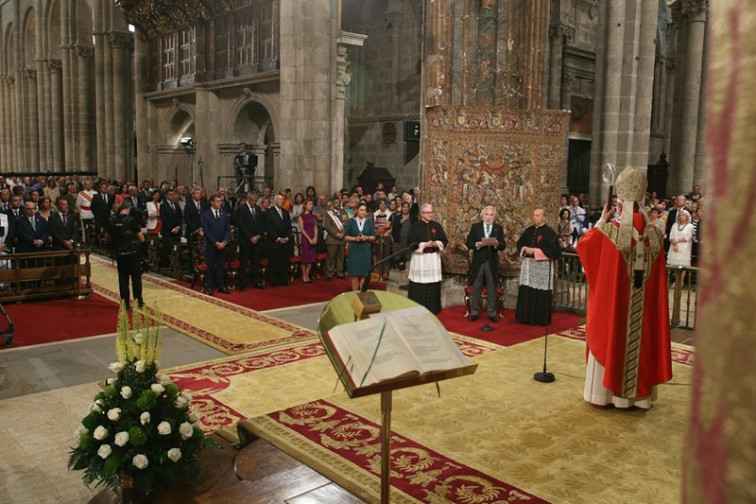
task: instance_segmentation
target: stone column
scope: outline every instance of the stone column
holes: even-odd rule
[[[528,3],[529,9],[529,21],[526,28],[527,38],[527,63],[524,75],[526,82],[525,88],[527,109],[540,109],[546,107],[547,59],[547,38],[549,11],[549,0],[532,0]]]
[[[255,145],[250,148],[251,153],[257,160],[257,165],[255,169],[255,177],[261,177],[265,176],[266,170],[266,157],[267,145]],[[259,193],[262,189],[262,185],[254,181],[254,187]]]
[[[104,150],[103,157],[105,164],[99,168],[114,177],[116,172],[114,164],[115,158],[115,123],[117,120],[115,114],[115,103],[113,86],[114,84],[113,74],[114,76],[112,56],[113,55],[112,46],[112,42],[110,34],[103,34],[103,44],[102,65],[103,69],[102,86],[104,114],[105,119],[103,135],[102,139],[98,141],[100,148],[97,150]]]
[[[12,115],[13,109],[13,92],[14,80],[12,75],[6,75],[2,77],[2,94],[0,97],[2,107],[0,107],[0,140],[2,143],[2,148],[0,151],[0,162],[3,168],[16,170],[16,165],[14,155],[14,145],[12,133],[13,129]]]
[[[709,37],[708,30],[704,30],[704,37],[702,71],[700,89],[697,132],[695,162],[693,184],[700,184],[703,191],[705,189],[706,171],[706,129],[707,119],[706,114],[707,102],[706,98],[708,74],[706,70],[708,67],[708,56],[709,52],[708,43]]]
[[[105,111],[105,102],[106,98],[104,88],[105,78],[104,59],[107,43],[107,39],[106,34],[102,31],[104,28],[98,24],[102,23],[100,11],[102,7],[98,1],[95,8],[95,32],[93,35],[95,40],[94,53],[95,97],[95,137],[99,146],[106,137],[106,123],[112,120],[112,117],[108,116]],[[98,148],[96,157],[97,171],[105,176],[112,178],[113,174],[110,171],[110,163],[108,163],[107,152],[105,148]]]
[[[423,73],[424,85],[424,106],[429,107],[449,104],[451,99],[451,39],[451,4],[446,0],[428,0],[427,6],[426,29],[428,33],[424,39],[429,42],[426,52],[424,68],[428,71]]]
[[[76,138],[78,150],[78,161],[75,170],[89,170],[96,168],[92,161],[92,148],[94,144],[92,137],[92,126],[90,123],[90,114],[88,97],[90,96],[91,90],[88,79],[90,67],[93,57],[94,51],[91,46],[76,46],[76,52],[78,57],[77,61],[78,73],[78,97],[77,101],[78,109],[76,114],[78,121],[76,132]]]
[[[658,33],[657,29],[658,21],[658,6],[653,2],[641,1],[638,7],[640,11],[640,19],[639,30],[636,34],[637,45],[636,72],[635,80],[631,89],[625,90],[625,94],[634,93],[635,97],[635,107],[633,117],[632,142],[630,160],[632,166],[646,168],[649,162],[649,148],[653,97],[654,65],[656,53],[655,38]]]
[[[281,146],[280,142],[271,142],[268,146],[272,160],[271,166],[270,170],[266,168],[265,177],[272,176],[274,182],[277,180],[281,171]],[[276,194],[275,185],[273,194]]]
[[[113,84],[113,112],[112,121],[114,125],[113,151],[110,158],[114,177],[127,181],[131,176],[127,162],[130,158],[130,127],[131,123],[130,100],[127,94],[129,89],[126,81],[130,74],[127,67],[131,61],[126,57],[130,52],[132,37],[127,33],[110,33],[109,38],[112,50],[113,71],[111,77]]]
[[[682,0],[682,9],[683,21],[686,26],[684,84],[681,108],[681,126],[679,142],[680,149],[678,158],[671,161],[678,175],[676,183],[672,186],[676,193],[686,193],[693,187],[699,124],[699,112],[704,58],[703,57],[704,41],[706,28],[707,0]]]
[[[478,49],[476,88],[476,105],[493,106],[495,102],[495,80],[497,65],[496,51],[497,39],[498,11],[498,0],[482,0],[478,20],[478,24],[477,51]]]
[[[49,63],[51,91],[50,92],[50,117],[52,154],[51,161],[53,171],[64,171],[65,167],[65,150],[63,128],[62,82],[61,77],[62,64],[60,60],[50,60]]]
[[[550,53],[550,61],[549,66],[550,72],[548,90],[548,109],[562,109],[563,107],[561,96],[562,94],[562,78],[563,50],[567,27],[560,24],[556,24],[549,27]]]
[[[51,170],[51,147],[50,116],[50,79],[48,66],[46,60],[42,59],[35,59],[37,80],[35,101],[37,105],[36,110],[36,118],[38,134],[38,142],[36,150],[38,154],[40,171],[44,171]]]
[[[348,46],[354,46],[361,47],[367,37],[364,35],[342,32],[337,39],[336,61],[335,99],[334,101],[331,128],[331,137],[332,141],[330,179],[328,184],[322,187],[330,187],[329,194],[343,187],[344,182],[346,114],[345,105],[351,79],[350,74],[347,70],[349,65],[348,54]],[[398,26],[393,27],[398,31]]]
[[[41,171],[39,152],[39,141],[40,143],[39,130],[37,80],[37,70],[25,69],[24,73],[25,99],[26,103],[24,108],[25,112],[25,119],[27,136],[25,148],[26,152],[26,161],[24,168],[37,172]]]
[[[134,36],[135,49],[134,54],[135,92],[134,91],[135,99],[134,105],[135,111],[135,124],[137,152],[137,164],[138,182],[145,178],[148,172],[150,152],[153,148],[150,144],[149,128],[147,117],[148,101],[144,98],[143,94],[146,90],[147,75],[146,60],[148,46],[145,42],[142,35],[137,31]]]

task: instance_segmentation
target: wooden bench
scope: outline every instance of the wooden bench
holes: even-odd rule
[[[11,254],[0,255],[0,302],[59,297],[87,298],[92,294],[91,279],[91,267],[89,257],[91,250],[82,248],[69,251],[51,251]]]

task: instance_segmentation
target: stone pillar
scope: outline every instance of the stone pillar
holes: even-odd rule
[[[251,153],[257,160],[257,165],[255,169],[255,177],[261,177],[265,176],[266,170],[266,157],[267,145],[255,145],[250,148]],[[259,193],[262,189],[262,185],[255,182],[254,187]]]
[[[532,0],[528,2],[529,12],[529,20],[526,28],[527,40],[527,63],[524,74],[525,79],[526,109],[541,109],[546,106],[547,62],[547,39],[549,12],[549,0]]]
[[[26,133],[27,124],[25,107],[26,101],[24,94],[26,83],[26,76],[22,69],[15,69],[15,119],[13,123],[15,128],[15,138],[17,157],[17,169],[22,169],[29,166],[28,159],[28,133]]]
[[[149,129],[147,117],[147,111],[150,103],[144,98],[143,94],[146,90],[147,74],[146,62],[147,46],[141,34],[137,31],[134,36],[135,51],[134,51],[135,93],[135,124],[137,152],[137,164],[138,182],[145,178],[148,172],[150,152],[153,148],[150,144]]]
[[[705,195],[706,166],[707,162],[706,147],[706,112],[707,102],[706,98],[708,74],[706,70],[708,67],[708,55],[709,51],[708,44],[709,37],[708,30],[704,30],[704,37],[702,69],[702,74],[700,86],[700,90],[697,131],[695,162],[693,184],[699,184]]]
[[[129,88],[127,81],[130,74],[128,67],[130,63],[129,55],[132,41],[131,35],[127,33],[110,33],[109,39],[112,50],[112,63],[113,71],[110,77],[113,83],[113,114],[112,118],[114,135],[113,142],[113,150],[110,158],[112,166],[113,176],[122,180],[128,180],[132,178],[129,164],[130,156],[130,126],[132,122],[130,109],[131,101],[128,96]]]
[[[281,146],[280,142],[271,142],[268,146],[272,160],[272,166],[268,169],[266,168],[265,177],[272,176],[274,181],[278,180],[279,174],[281,170]],[[273,194],[276,194],[275,185],[274,188]]]
[[[50,115],[52,155],[51,162],[53,171],[65,171],[65,151],[63,127],[62,81],[61,76],[62,64],[60,60],[50,60],[49,63],[51,88],[50,95]]]
[[[78,121],[76,132],[76,141],[78,149],[78,161],[75,170],[90,170],[95,168],[92,162],[92,148],[95,143],[92,138],[92,126],[90,123],[90,113],[88,103],[88,98],[92,92],[89,82],[89,69],[93,57],[94,51],[91,46],[76,46],[76,52],[78,57],[77,61],[78,75],[78,96],[77,101],[78,109],[76,114]]]
[[[107,173],[111,176],[115,176],[116,171],[114,162],[115,158],[115,123],[117,120],[115,114],[114,82],[112,42],[110,34],[104,34],[103,39],[103,51],[102,58],[103,76],[102,80],[104,116],[105,116],[103,137],[98,142],[101,150],[104,150],[103,160],[105,164],[99,168]]]
[[[567,27],[560,24],[556,24],[549,27],[550,51],[548,97],[548,109],[562,109],[564,106],[562,102],[562,88],[563,84],[562,79],[563,51]]]
[[[655,38],[658,33],[657,29],[658,21],[658,6],[653,2],[641,1],[636,6],[640,11],[640,19],[639,28],[636,34],[637,56],[635,81],[630,89],[625,89],[625,94],[634,93],[635,97],[635,103],[632,134],[633,142],[631,146],[630,165],[645,169],[649,162],[649,148],[651,124],[651,116],[653,100],[654,64],[656,55]]]
[[[14,81],[12,75],[5,75],[2,79],[2,94],[0,97],[2,107],[0,107],[0,140],[2,144],[0,151],[0,163],[7,169],[16,169],[14,153],[14,145],[12,133],[13,129],[12,115],[13,109],[13,100],[12,102]]]
[[[93,35],[95,39],[94,54],[95,96],[95,137],[99,146],[103,142],[106,137],[106,123],[113,119],[105,113],[105,103],[106,99],[104,86],[105,80],[104,57],[106,51],[107,39],[102,26],[98,26],[98,19],[100,24],[102,23],[100,10],[102,9],[101,3],[97,2],[95,8],[95,32]],[[98,148],[97,151],[96,163],[98,172],[112,179],[113,175],[110,171],[110,163],[108,163],[106,148]]]
[[[39,161],[38,164],[41,171],[46,171],[51,170],[51,140],[49,115],[50,107],[50,79],[48,67],[44,59],[36,59],[36,94],[35,98],[36,106],[36,119],[38,135],[37,153]]]
[[[333,108],[331,128],[331,135],[332,141],[330,179],[327,184],[321,187],[329,187],[329,195],[343,187],[344,183],[345,148],[346,116],[345,104],[351,80],[350,74],[347,70],[349,65],[348,52],[348,46],[354,46],[361,47],[367,37],[364,35],[342,32],[337,39],[336,58],[335,98]],[[394,25],[394,30],[398,31],[399,27]]]
[[[24,71],[26,94],[26,104],[25,108],[28,138],[27,139],[27,161],[26,168],[36,172],[41,171],[39,146],[40,142],[38,108],[38,91],[37,70],[27,69]]]
[[[685,55],[684,84],[681,107],[681,125],[679,141],[679,157],[670,161],[675,168],[678,176],[673,188],[677,194],[687,193],[691,189],[694,182],[694,177],[698,136],[702,77],[704,60],[703,56],[704,42],[706,28],[707,0],[683,0],[681,5],[683,18],[685,25]]]
[[[480,11],[478,19],[478,33],[477,42],[478,56],[477,60],[476,101],[476,105],[493,106],[495,102],[495,80],[497,65],[496,49],[497,41],[498,9],[498,0],[482,0],[480,7]]]
[[[451,66],[451,27],[452,23],[451,14],[451,4],[446,0],[428,0],[427,6],[426,29],[429,33],[424,37],[428,43],[424,67],[428,71],[423,73],[425,92],[425,107],[429,107],[450,104],[451,94],[450,70]]]

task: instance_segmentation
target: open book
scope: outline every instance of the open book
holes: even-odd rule
[[[344,374],[348,376],[354,388],[361,387],[399,378],[449,370],[469,366],[468,362],[451,339],[447,331],[436,318],[427,312],[421,314],[401,315],[388,312],[379,317],[375,317],[333,327],[327,335],[344,369]]]

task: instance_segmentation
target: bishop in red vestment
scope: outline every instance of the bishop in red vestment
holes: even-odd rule
[[[624,215],[621,210],[633,210],[636,202],[642,199],[646,186],[645,175],[629,166],[622,173],[617,182],[617,193],[622,202],[620,206],[621,215],[618,222],[608,222],[613,210],[607,205],[598,224],[579,241],[577,251],[586,274],[589,289],[587,323],[587,367],[584,400],[600,406],[612,404],[618,407],[636,406],[647,410],[655,396],[655,385],[669,381],[672,376],[670,334],[663,235],[649,220],[645,213],[634,212]]]

